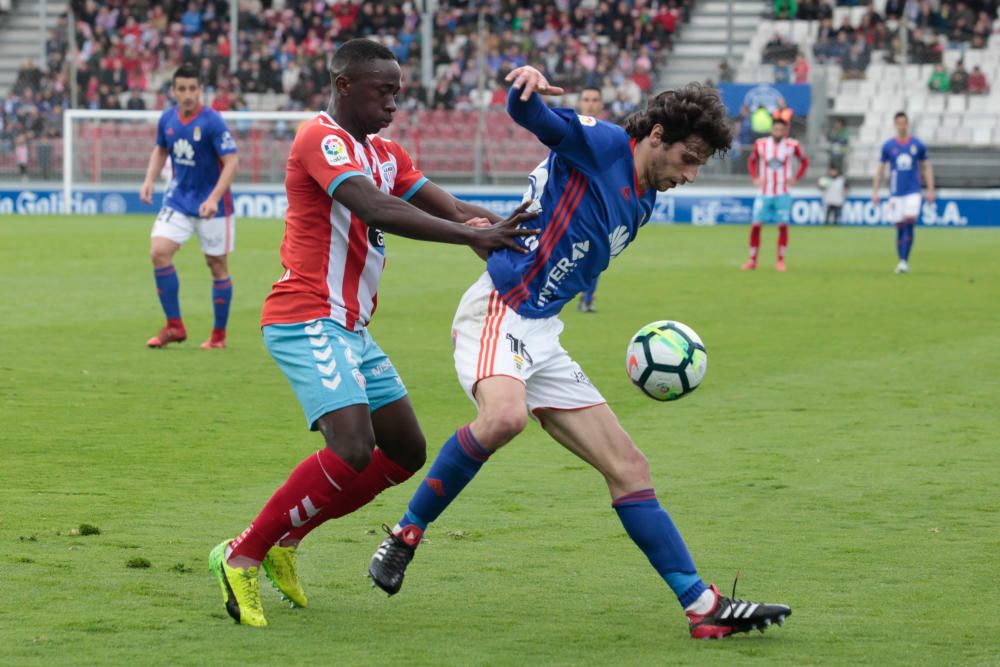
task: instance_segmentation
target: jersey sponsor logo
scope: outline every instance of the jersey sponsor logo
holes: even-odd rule
[[[577,268],[579,263],[589,251],[589,241],[573,243],[571,257],[564,257],[559,260],[549,273],[545,284],[539,292],[538,301],[538,306],[543,308],[557,291],[562,281]]]
[[[772,170],[781,170],[784,166],[784,160],[776,158],[772,158],[767,161],[767,167]]]
[[[195,166],[194,155],[194,149],[190,142],[183,138],[179,138],[173,145],[173,159],[176,164],[187,166]]]
[[[227,151],[236,149],[235,141],[231,133],[227,130],[223,132],[220,143],[221,150]]]
[[[613,230],[609,235],[610,251],[610,257],[613,259],[619,255],[628,244],[629,236],[628,228],[624,225],[620,225]]]
[[[581,124],[585,126],[591,127],[596,126],[596,120],[594,117],[582,115],[578,115]]]
[[[384,254],[385,243],[384,240],[384,233],[379,229],[372,227],[368,227],[368,239],[369,245],[375,248],[380,253]]]
[[[197,142],[201,139],[202,135],[202,131],[201,126],[196,125],[193,130],[193,140]]]
[[[912,169],[913,165],[913,158],[909,155],[905,153],[901,153],[896,157],[895,166],[897,171],[908,171]]]
[[[335,135],[327,135],[322,141],[321,146],[324,157],[330,166],[339,166],[348,163],[350,159],[345,143],[341,138]]]

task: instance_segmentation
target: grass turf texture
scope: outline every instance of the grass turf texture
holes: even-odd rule
[[[743,572],[738,596],[791,604],[795,613],[784,628],[714,643],[691,641],[677,602],[623,532],[599,476],[533,426],[489,464],[454,506],[432,527],[399,595],[391,599],[367,586],[365,564],[381,539],[378,524],[397,520],[417,482],[390,490],[365,509],[322,527],[303,545],[300,562],[310,608],[291,611],[261,578],[270,627],[262,632],[236,626],[225,615],[218,586],[206,569],[207,553],[219,540],[240,531],[297,462],[321,443],[306,430],[295,398],[262,344],[256,321],[269,285],[279,274],[280,222],[242,220],[231,265],[235,286],[229,350],[205,352],[196,346],[211,329],[210,280],[194,241],[176,257],[189,341],[165,350],[147,350],[143,343],[162,323],[146,251],[151,221],[144,218],[0,218],[0,404],[3,450],[0,507],[0,664],[321,664],[622,664],[997,664],[1000,495],[997,466],[1000,272],[1000,232],[918,229],[911,275],[895,276],[892,229],[793,229],[788,274],[772,271],[774,230],[767,228],[761,270],[742,274],[747,228],[649,227],[601,281],[595,316],[566,309],[563,345],[580,361],[651,462],[657,492],[683,532],[703,576],[728,592],[735,571]],[[388,268],[372,332],[403,373],[434,455],[451,432],[475,414],[454,380],[448,333],[458,299],[482,268],[468,250],[388,238]],[[677,319],[695,327],[709,348],[709,373],[698,392],[674,404],[653,403],[631,387],[624,372],[624,345],[639,326],[658,319]]]

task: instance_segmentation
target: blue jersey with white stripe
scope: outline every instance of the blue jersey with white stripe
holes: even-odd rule
[[[157,133],[157,145],[167,150],[171,161],[173,175],[164,197],[164,205],[188,216],[199,217],[199,207],[207,198],[217,184],[222,168],[221,156],[238,152],[234,139],[221,115],[213,109],[202,106],[186,121],[180,118],[178,106],[174,106],[165,110],[160,117]],[[219,202],[219,217],[232,215],[232,194],[228,189]]]
[[[557,315],[565,304],[586,288],[635,238],[640,227],[649,220],[656,198],[656,190],[639,192],[633,154],[633,142],[621,127],[586,116],[579,116],[571,109],[553,109],[554,113],[566,122],[566,132],[559,144],[551,145],[550,156],[531,173],[527,196],[542,210],[538,217],[524,224],[524,228],[538,228],[538,234],[518,240],[530,251],[523,255],[507,248],[492,252],[487,261],[487,269],[496,288],[506,304],[523,317],[542,318]]]
[[[902,196],[921,192],[922,186],[919,167],[919,163],[927,160],[927,148],[920,140],[910,136],[905,143],[899,141],[898,137],[894,137],[883,144],[881,155],[881,163],[890,163],[890,175],[889,188],[891,196]]]

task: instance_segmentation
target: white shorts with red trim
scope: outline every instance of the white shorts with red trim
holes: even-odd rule
[[[234,219],[233,215],[211,218],[190,217],[168,207],[163,207],[156,219],[150,237],[163,237],[182,245],[193,235],[197,234],[203,254],[210,256],[223,256],[233,252],[235,231]]]
[[[488,377],[503,375],[515,378],[525,384],[527,408],[532,412],[539,408],[579,409],[607,402],[579,366],[560,345],[559,337],[564,325],[558,317],[540,319],[524,318],[505,305],[487,272],[463,294],[452,326],[455,366],[461,386],[475,403],[474,392],[478,382]]]
[[[922,196],[920,192],[899,196],[891,196],[889,199],[886,215],[887,222],[895,224],[903,222],[904,220],[911,219],[915,220],[920,214],[922,202]]]

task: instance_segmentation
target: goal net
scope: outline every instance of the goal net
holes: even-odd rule
[[[379,135],[399,143],[410,153],[419,168],[430,177],[452,183],[472,183],[478,177],[480,183],[524,185],[529,173],[549,151],[524,129],[516,126],[499,107],[480,113],[476,111],[398,111],[391,126],[382,131]],[[71,213],[74,196],[82,192],[128,191],[137,193],[141,186],[156,137],[157,123],[163,111],[91,110],[75,109],[64,113],[61,155],[56,155],[55,164],[62,162],[63,211]],[[240,158],[240,166],[234,184],[234,192],[274,191],[283,189],[286,161],[295,132],[300,123],[315,116],[315,112],[226,111],[221,113],[236,140]],[[103,206],[104,212],[114,212],[115,195],[111,195],[110,205]],[[161,194],[166,183],[162,179],[155,190]]]

